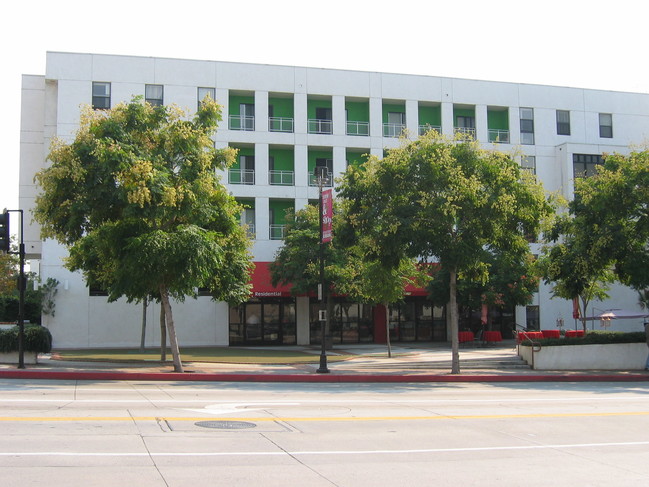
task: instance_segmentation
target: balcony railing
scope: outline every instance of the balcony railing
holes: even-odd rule
[[[229,115],[229,129],[232,130],[255,131],[255,117],[253,116]]]
[[[441,126],[432,125],[428,124],[422,124],[424,125],[419,125],[419,135],[423,135],[427,132],[431,130],[434,130],[441,134]]]
[[[269,184],[271,185],[294,186],[294,171],[282,170],[270,170],[269,173]]]
[[[347,121],[347,125],[346,132],[347,135],[360,136],[369,136],[369,122],[359,121]]]
[[[308,133],[313,134],[332,134],[332,127],[333,125],[332,120],[318,119],[308,119]]]
[[[269,131],[273,132],[277,132],[294,133],[294,119],[285,117],[269,117]]]
[[[476,130],[475,128],[465,127],[455,127],[454,129],[454,133],[456,134],[460,134],[474,139],[476,138]]]
[[[255,171],[248,169],[229,169],[228,176],[228,184],[234,184],[255,185]]]
[[[271,224],[269,227],[269,240],[283,240],[285,237],[285,232],[286,224]]]
[[[383,123],[383,137],[399,137],[402,135],[406,128],[405,124],[391,123]]]
[[[309,183],[308,181],[309,186],[316,187],[318,186],[318,178],[313,174],[309,174]],[[333,175],[331,172],[327,172],[327,176],[326,183],[322,185],[325,187],[331,187],[333,183]]]
[[[509,130],[497,129],[489,129],[488,131],[489,141],[493,143],[510,143],[510,137]]]

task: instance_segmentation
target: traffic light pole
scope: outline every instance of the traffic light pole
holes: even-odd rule
[[[12,212],[20,213],[20,239],[18,255],[19,255],[19,276],[18,280],[19,300],[19,306],[17,322],[19,332],[18,335],[18,369],[25,369],[24,356],[24,317],[26,280],[25,275],[25,251],[23,227],[23,209],[18,210],[5,210],[5,225],[7,245],[10,239],[9,228],[9,223],[8,214]],[[7,249],[7,253],[17,254],[12,252]]]

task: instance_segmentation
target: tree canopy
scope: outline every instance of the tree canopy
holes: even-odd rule
[[[138,301],[152,295],[162,301],[176,371],[182,371],[170,300],[194,296],[197,288],[209,288],[215,299],[236,303],[245,301],[250,294],[249,279],[251,264],[248,239],[239,223],[240,207],[221,183],[215,170],[227,168],[234,160],[236,152],[231,149],[216,149],[211,138],[221,118],[220,106],[206,97],[192,119],[176,106],[151,106],[139,97],[127,104],[120,104],[108,111],[92,111],[89,107],[82,111],[79,130],[70,144],[58,139],[53,142],[49,158],[53,163],[35,176],[42,192],[36,201],[35,218],[42,226],[43,237],[51,237],[68,246],[70,255],[65,265],[71,270],[81,270],[88,281],[105,289],[111,301],[123,296],[130,301]]]
[[[383,262],[386,266],[395,268],[404,258],[415,258],[423,262],[434,262],[449,273],[449,300],[453,363],[452,372],[459,373],[458,322],[456,298],[457,275],[469,272],[486,283],[490,274],[491,256],[497,253],[509,256],[513,259],[522,259],[529,254],[528,235],[538,235],[540,221],[553,211],[542,188],[508,154],[480,149],[478,143],[470,140],[448,140],[431,131],[415,141],[403,143],[399,148],[389,150],[385,158],[370,157],[362,170],[351,168],[343,179],[339,195],[348,201],[350,225],[372,242],[368,252],[369,258]]]

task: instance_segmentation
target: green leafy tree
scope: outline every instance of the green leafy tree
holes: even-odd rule
[[[460,308],[475,310],[485,305],[489,307],[508,308],[529,304],[534,293],[538,290],[539,278],[537,274],[537,266],[532,253],[527,250],[519,254],[505,254],[501,253],[485,254],[485,261],[489,270],[488,274],[473,272],[469,270],[459,275],[457,281],[457,303]],[[448,302],[450,298],[449,293],[450,276],[448,271],[444,269],[438,269],[432,276],[428,289],[430,295],[434,302]]]
[[[344,208],[337,204],[334,214],[334,239],[324,245],[324,275],[326,300],[328,305],[327,319],[332,316],[333,302],[330,298],[333,292],[347,296],[351,299],[370,304],[385,304],[397,302],[403,297],[405,285],[415,280],[420,274],[412,259],[403,261],[396,268],[387,268],[377,261],[366,260],[365,246],[368,242],[361,239],[350,239],[345,227]],[[309,205],[290,216],[283,246],[270,266],[273,285],[291,283],[293,294],[301,295],[316,291],[320,282],[319,239],[319,210],[317,206]]]
[[[618,281],[639,290],[649,287],[649,149],[635,151],[627,156],[616,154],[607,155],[595,175],[590,177],[577,179],[575,183],[575,199],[571,201],[569,209],[576,225],[583,230],[582,238],[590,251],[589,260],[594,268],[612,268]]]
[[[174,371],[183,371],[170,300],[184,300],[186,296],[195,296],[197,287],[211,288],[214,299],[235,303],[245,301],[250,294],[249,277],[251,264],[247,238],[237,219],[241,209],[216,175],[216,169],[225,169],[234,161],[235,151],[228,149],[216,149],[211,138],[221,118],[221,108],[212,100],[206,97],[192,119],[176,106],[152,106],[138,97],[128,104],[121,104],[108,111],[83,110],[78,131],[72,143],[54,140],[49,157],[53,164],[36,175],[42,192],[36,201],[35,218],[42,226],[43,237],[54,238],[69,247],[68,269],[82,271],[87,281],[97,284],[108,292],[110,302],[124,296],[130,303],[154,296],[161,301],[173,357]]]
[[[543,253],[538,262],[538,266],[547,284],[553,283],[552,292],[553,297],[576,301],[578,310],[573,314],[574,319],[581,318],[583,330],[586,330],[586,309],[593,300],[602,300],[608,297],[609,284],[614,281],[614,275],[610,268],[602,258],[596,254],[602,251],[591,238],[591,229],[569,215],[561,215],[556,221],[546,237],[550,245],[544,245]]]
[[[386,266],[394,268],[405,258],[417,258],[423,262],[436,263],[449,274],[449,304],[452,345],[452,374],[460,373],[459,354],[457,293],[457,276],[469,271],[479,276],[485,283],[489,274],[489,256],[496,252],[519,255],[528,247],[527,235],[538,233],[540,223],[552,210],[541,186],[532,180],[509,155],[494,151],[481,150],[476,142],[464,140],[451,141],[431,132],[412,142],[405,142],[398,148],[390,150],[383,160],[371,156],[363,171],[352,169],[345,174],[339,194],[349,203],[348,219],[356,231],[372,241],[369,258],[383,262]]]

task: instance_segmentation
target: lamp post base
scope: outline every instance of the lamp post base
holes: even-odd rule
[[[325,354],[321,354],[320,357],[320,366],[317,370],[316,372],[319,373],[330,373],[330,371],[327,367],[327,358]]]

